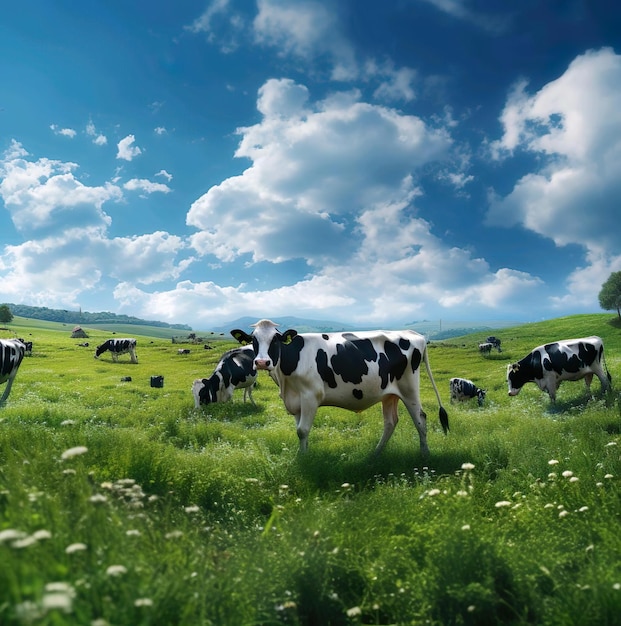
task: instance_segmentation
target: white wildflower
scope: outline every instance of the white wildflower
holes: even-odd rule
[[[575,476],[571,476],[573,477],[570,477],[569,482],[574,483],[579,481],[579,478]]]
[[[86,544],[82,543],[73,543],[66,547],[65,551],[68,555],[73,553],[82,551],[87,550],[87,548]]]
[[[569,513],[567,510],[561,510],[559,513],[559,518],[562,518],[570,514]]]
[[[462,464],[461,469],[465,471],[472,471],[475,467],[475,465],[469,462],[466,462]]]
[[[184,511],[187,513],[195,513],[200,511],[200,507],[196,505],[190,505],[192,506],[188,506],[184,507]]]
[[[43,529],[39,529],[41,530],[38,530],[33,533],[33,537],[38,540],[51,539],[52,535],[50,531]]]
[[[152,599],[148,598],[139,598],[134,601],[134,606],[139,607],[148,607],[153,606],[153,602]]]
[[[428,496],[432,497],[437,495],[441,493],[441,492],[439,489],[436,488],[429,490],[427,493]]]
[[[363,613],[362,612],[360,607],[356,606],[351,608],[346,611],[348,617],[354,617],[359,616]]]
[[[24,532],[16,529],[6,529],[0,532],[0,544],[6,541],[12,541],[22,539],[27,535]]]
[[[63,452],[61,456],[61,460],[66,460],[70,458],[84,454],[88,451],[88,448],[84,446],[78,446],[67,449]]]
[[[510,507],[512,503],[508,501],[500,501],[495,503],[495,507],[497,508]]]
[[[548,461],[548,465],[556,465],[560,462],[559,461],[555,459],[552,459]]]
[[[127,573],[127,569],[125,566],[121,565],[110,565],[106,570],[106,574],[109,576],[119,576],[124,574]]]

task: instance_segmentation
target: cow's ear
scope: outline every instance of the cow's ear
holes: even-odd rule
[[[252,335],[251,335],[240,329],[233,329],[230,333],[239,343],[243,345],[247,345],[252,343]]]
[[[292,329],[287,329],[281,336],[281,343],[282,343],[286,345],[290,343],[291,343],[292,339],[298,335],[297,331]]]

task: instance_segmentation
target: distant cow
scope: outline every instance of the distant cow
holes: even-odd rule
[[[13,382],[24,357],[25,351],[25,346],[23,342],[18,339],[0,339],[0,384],[7,383],[3,394],[0,400],[0,407],[4,404],[10,393]]]
[[[116,338],[114,339],[109,339],[102,344],[97,346],[94,358],[98,359],[105,351],[110,351],[113,361],[118,362],[118,356],[129,353],[132,363],[138,363],[136,352],[136,338]]]
[[[178,349],[178,354],[180,355],[184,355],[192,353],[190,349]]]
[[[255,406],[252,396],[252,389],[256,382],[257,372],[254,362],[255,354],[251,346],[231,349],[223,355],[217,365],[214,372],[210,378],[197,379],[193,382],[192,389],[196,408],[199,408],[200,404],[208,404],[214,402],[225,402],[231,399],[235,389],[244,389],[244,403],[247,396]]]
[[[479,352],[483,354],[488,354],[490,353],[493,346],[494,345],[490,342],[485,342],[487,343],[480,343],[478,346]]]
[[[466,401],[476,397],[478,398],[478,405],[482,406],[486,395],[486,391],[476,386],[471,380],[462,378],[451,378],[449,382],[450,396],[451,402],[458,401]]]
[[[493,347],[497,349],[499,353],[502,352],[501,347],[501,340],[498,338],[494,336],[488,336],[486,340],[487,343],[491,343]]]
[[[608,371],[604,372],[604,349],[602,339],[596,336],[592,336],[587,338],[564,340],[543,345],[533,349],[529,355],[507,367],[507,379],[510,397],[517,395],[523,386],[529,382],[535,382],[541,390],[548,393],[553,402],[556,398],[556,393],[562,381],[576,381],[584,378],[588,391],[594,375],[599,378],[603,390],[609,389],[611,377]]]
[[[426,338],[412,330],[318,333],[299,334],[294,329],[278,332],[276,323],[264,319],[253,325],[252,335],[236,328],[230,332],[240,343],[252,343],[256,354],[255,363],[258,370],[267,370],[280,389],[280,395],[288,412],[295,417],[301,453],[307,450],[308,438],[318,407],[333,406],[360,412],[382,401],[384,424],[383,434],[376,448],[376,454],[380,453],[392,434],[398,421],[398,400],[403,401],[419,433],[421,454],[428,456],[426,416],[420,404],[420,363],[424,362],[440,407],[439,416],[444,432],[449,431],[448,416],[443,406],[429,366]]]

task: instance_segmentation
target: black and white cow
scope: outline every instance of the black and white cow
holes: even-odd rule
[[[110,351],[113,361],[118,362],[118,356],[129,353],[132,363],[137,363],[136,344],[137,343],[135,338],[115,338],[105,341],[102,345],[97,346],[94,358],[98,359],[105,351]]]
[[[0,384],[6,383],[5,389],[0,401],[0,407],[4,404],[10,393],[13,382],[24,357],[25,351],[25,344],[18,339],[0,339]]]
[[[604,372],[605,367],[603,342],[598,336],[592,336],[586,338],[563,340],[536,347],[531,353],[516,363],[507,366],[507,379],[510,397],[517,395],[523,386],[529,382],[535,382],[541,390],[548,393],[553,402],[556,398],[556,393],[562,381],[576,381],[584,378],[588,391],[594,375],[599,378],[603,390],[609,389],[611,377],[608,371]]]
[[[449,384],[451,402],[458,401],[466,401],[476,397],[478,398],[478,405],[482,406],[486,395],[486,391],[476,386],[471,380],[462,378],[455,377],[450,379]]]
[[[497,349],[499,353],[502,352],[501,347],[501,339],[498,338],[494,336],[490,336],[486,338],[486,343],[491,343],[493,347]]]
[[[252,343],[256,354],[255,363],[258,370],[267,370],[280,389],[280,395],[287,409],[295,418],[301,452],[308,448],[308,438],[318,407],[333,406],[359,412],[381,401],[383,410],[384,431],[375,451],[378,455],[392,435],[398,421],[398,401],[403,401],[419,434],[421,454],[428,456],[426,415],[422,409],[420,397],[420,363],[424,362],[439,404],[439,417],[444,432],[449,431],[448,416],[443,406],[429,366],[426,338],[414,331],[383,331],[312,333],[299,334],[291,328],[282,333],[277,330],[278,324],[265,319],[253,324],[252,335],[236,328],[230,332],[240,343]]]
[[[480,353],[484,354],[488,354],[491,353],[491,348],[492,350],[493,344],[490,342],[484,342],[486,343],[482,343],[478,344],[478,348]]]
[[[199,408],[200,404],[208,404],[214,402],[225,402],[231,399],[235,389],[244,389],[244,403],[248,397],[254,406],[255,404],[252,395],[252,390],[256,382],[257,372],[254,361],[255,353],[251,345],[230,350],[223,355],[217,365],[214,372],[210,378],[197,379],[193,382],[192,389],[196,408]]]

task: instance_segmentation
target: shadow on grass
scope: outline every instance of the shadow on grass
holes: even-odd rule
[[[312,449],[305,453],[297,455],[295,461],[302,482],[312,489],[321,491],[338,489],[345,483],[353,484],[358,488],[367,488],[380,483],[399,481],[406,483],[432,482],[442,475],[452,475],[461,468],[463,457],[460,453],[444,452],[433,454],[424,459],[418,451],[392,450],[386,448],[379,457],[373,454],[349,456],[339,451]]]

